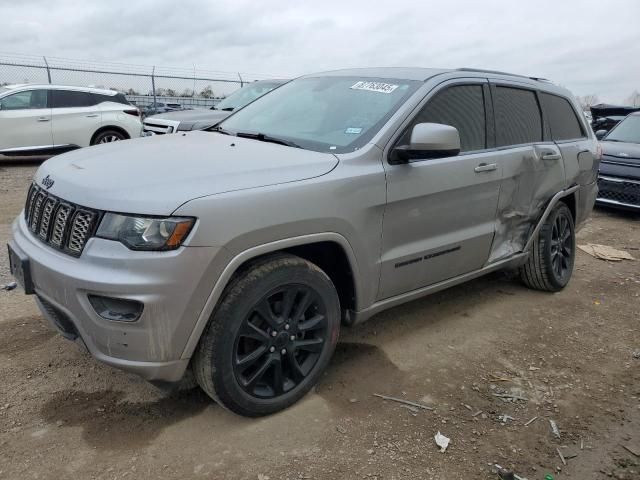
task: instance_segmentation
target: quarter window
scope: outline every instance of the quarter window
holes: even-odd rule
[[[449,125],[454,127],[459,131],[461,146],[461,152],[486,149],[486,121],[483,89],[482,85],[463,85],[450,87],[439,93],[427,103],[416,117],[399,144],[408,144],[413,126],[419,123],[437,123]]]
[[[39,109],[47,108],[47,90],[30,90],[16,93],[0,99],[1,110],[7,110]]]
[[[541,93],[541,102],[550,126],[553,140],[558,141],[580,138],[585,136],[574,109],[566,99],[555,95]]]
[[[496,130],[496,140],[499,147],[504,146],[533,143],[542,141],[542,122],[540,110],[534,92],[524,89],[498,86],[495,90],[494,104],[495,108]]]
[[[87,92],[59,90],[53,90],[52,93],[53,98],[52,103],[52,108],[62,108],[85,107],[95,105],[91,94]]]

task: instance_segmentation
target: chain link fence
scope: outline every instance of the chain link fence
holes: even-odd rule
[[[256,80],[276,77],[265,75],[214,71],[199,68],[194,65],[192,69],[160,66],[149,66],[119,63],[83,61],[53,57],[0,53],[0,85],[22,83],[57,84],[112,89],[124,93],[131,102],[141,107],[157,102],[168,103],[177,103],[188,108],[204,108],[212,106],[234,90]]]

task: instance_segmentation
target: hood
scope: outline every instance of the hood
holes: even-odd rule
[[[635,143],[615,142],[607,142],[606,140],[601,142],[602,151],[604,156],[613,157],[606,160],[634,163],[638,164],[640,167],[640,144]]]
[[[63,199],[91,208],[119,212],[153,215],[169,215],[182,204],[195,198],[227,192],[292,182],[318,177],[331,171],[338,163],[337,156],[215,133],[203,132],[186,133],[149,137],[105,144],[81,149],[57,156],[43,163],[36,173],[35,180],[41,187],[46,176],[49,192]]]
[[[211,121],[214,124],[230,115],[232,112],[216,110],[210,110],[200,109],[198,110],[187,110],[163,113],[147,117],[149,120],[158,119],[163,119],[184,122],[198,122],[202,121],[207,122]]]

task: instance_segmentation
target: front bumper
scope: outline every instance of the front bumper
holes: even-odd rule
[[[636,210],[640,210],[640,180],[599,174],[598,181],[599,192],[596,201],[597,204],[620,208]]]
[[[207,278],[211,261],[219,250],[214,247],[184,247],[170,252],[143,252],[131,251],[118,242],[95,238],[89,239],[81,256],[77,259],[41,243],[29,230],[21,213],[12,226],[13,237],[9,246],[21,256],[28,258],[30,274],[39,306],[44,316],[65,337],[82,343],[95,358],[114,367],[137,374],[150,381],[173,382],[180,380],[190,360],[181,356],[212,286]],[[138,321],[132,322],[106,320],[98,315],[88,300],[88,294],[139,301],[145,305]]]
[[[142,136],[149,136],[169,134],[177,132],[179,127],[180,123],[179,121],[169,120],[158,118],[151,117],[144,120],[143,125],[142,132]]]

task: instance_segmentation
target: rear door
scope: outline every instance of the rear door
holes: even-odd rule
[[[412,118],[395,144],[407,144],[413,124],[429,122],[451,125],[458,129],[461,140],[461,151],[459,155],[445,158],[415,160],[407,164],[396,165],[384,164],[387,178],[387,204],[384,215],[379,300],[419,288],[481,268],[486,263],[494,233],[495,216],[501,178],[500,169],[491,152],[491,126],[488,121],[489,92],[487,81],[482,79],[471,79],[444,83],[429,95],[417,115]]]
[[[65,145],[88,146],[93,135],[100,127],[102,122],[101,113],[92,94],[88,92],[69,90],[57,90],[51,90],[52,122],[53,139],[55,145]]]
[[[491,250],[490,261],[502,259],[522,251],[532,228],[552,196],[564,188],[565,182],[564,166],[560,149],[552,140],[548,128],[544,123],[539,97],[537,91],[527,86],[496,81],[492,83],[491,90],[495,115],[496,150],[496,161],[502,165],[503,175],[496,221],[496,236]]]
[[[23,149],[27,148],[40,149],[50,148],[53,144],[52,140],[51,111],[47,104],[48,91],[44,89],[34,89],[14,93],[0,99],[0,151],[10,149]]]

